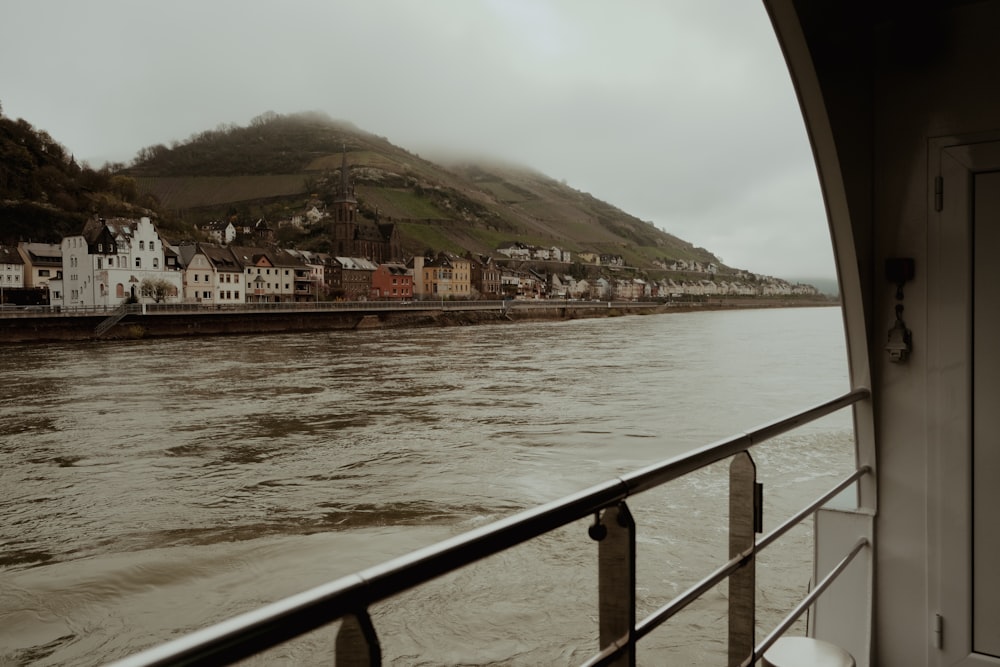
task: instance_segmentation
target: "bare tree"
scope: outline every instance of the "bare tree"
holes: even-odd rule
[[[165,298],[176,294],[176,289],[174,285],[165,279],[159,278],[145,278],[140,284],[141,296],[153,298],[156,303],[161,303]]]

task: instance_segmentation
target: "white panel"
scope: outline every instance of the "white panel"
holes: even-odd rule
[[[973,451],[973,651],[1000,657],[1000,483],[1000,405],[1000,282],[997,278],[997,259],[1000,254],[1000,172],[976,174],[974,182],[974,252]]]
[[[863,549],[814,605],[810,618],[810,635],[827,641],[849,652],[855,660],[858,667],[869,667],[871,648],[870,628],[871,554],[869,549]],[[815,559],[814,583],[825,577],[862,536],[872,540],[872,515],[864,510],[851,512],[823,509],[815,513]]]

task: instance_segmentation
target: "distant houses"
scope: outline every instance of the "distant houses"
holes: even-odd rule
[[[498,253],[513,259],[570,263],[572,260],[571,252],[557,247],[541,247],[532,245],[528,245],[520,242],[512,242],[495,249]]]
[[[515,242],[498,249],[499,258],[467,252],[463,257],[444,251],[403,259],[379,256],[397,253],[398,233],[369,238],[354,226],[354,242],[341,247],[370,250],[366,256],[276,248],[273,244],[252,242],[272,238],[272,231],[262,219],[252,226],[239,228],[231,222],[216,222],[203,229],[213,241],[172,244],[160,236],[150,219],[94,218],[88,221],[79,234],[65,237],[60,244],[28,243],[0,247],[0,303],[25,303],[11,297],[18,290],[37,289],[36,301],[64,307],[114,308],[125,302],[195,303],[209,306],[334,300],[489,299],[582,299],[619,300],[816,295],[815,288],[742,271],[719,276],[717,264],[686,260],[660,260],[659,269],[677,277],[622,276],[626,261],[619,255],[579,252],[573,275],[551,268],[554,262],[569,264],[571,253],[556,247],[543,248]],[[306,216],[334,224],[353,223],[353,194],[351,190],[328,215],[312,208]],[[610,271],[602,274],[579,270],[581,264],[593,261]]]
[[[472,294],[472,268],[470,259],[443,252],[433,256],[416,256],[409,261],[407,265],[413,272],[414,294],[419,297],[440,299],[457,298],[470,298]]]

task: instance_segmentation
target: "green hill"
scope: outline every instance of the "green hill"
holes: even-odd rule
[[[427,248],[456,251],[492,252],[498,245],[514,241],[543,246],[557,246],[577,253],[585,251],[621,255],[629,265],[650,269],[654,260],[681,259],[718,262],[711,254],[591,196],[529,169],[480,163],[448,165],[435,164],[380,137],[317,113],[284,115],[268,113],[254,119],[247,127],[222,126],[168,147],[160,145],[142,149],[122,174],[134,179],[140,195],[159,202],[164,211],[192,225],[223,218],[265,219],[273,223],[304,213],[308,207],[330,202],[345,148],[362,214],[398,224],[406,252],[420,252]],[[315,229],[294,241],[322,248],[323,229]]]

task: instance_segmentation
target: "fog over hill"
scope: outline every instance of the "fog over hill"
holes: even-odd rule
[[[709,250],[697,247],[595,197],[528,168],[479,160],[472,162],[452,158],[448,165],[438,164],[394,144],[387,139],[318,113],[279,114],[267,113],[254,118],[248,126],[225,125],[195,135],[172,146],[158,145],[143,148],[121,173],[135,178],[140,194],[154,196],[165,210],[195,225],[232,216],[275,223],[329,204],[340,177],[340,165],[346,160],[362,214],[399,224],[405,247],[414,253],[427,249],[489,253],[504,243],[517,242],[545,247],[557,246],[575,253],[586,252],[621,256],[627,265],[646,270],[677,259],[722,264]],[[314,236],[299,241],[319,243]]]
[[[7,63],[0,93],[7,116],[27,118],[66,145],[80,162],[128,161],[139,147],[172,142],[231,121],[244,125],[267,108],[286,114],[314,108],[347,119],[425,157],[447,150],[524,164],[712,252],[729,264],[776,276],[834,275],[833,255],[816,170],[793,87],[764,5],[726,0],[666,0],[634,6],[573,0],[474,0],[451,3],[415,3],[409,0],[281,3],[194,2],[126,4],[113,0],[62,3],[18,2],[0,20],[0,63]]]
[[[0,172],[0,242],[35,240],[57,241],[63,234],[74,233],[86,218],[100,215],[151,216],[171,241],[206,239],[201,226],[224,219],[246,227],[261,220],[277,231],[276,243],[285,247],[327,252],[332,249],[331,228],[320,217],[334,200],[345,163],[361,217],[396,226],[405,256],[434,251],[491,254],[512,243],[569,251],[574,258],[605,257],[621,272],[654,277],[672,266],[713,266],[723,275],[754,273],[750,267],[727,267],[719,257],[593,196],[529,168],[485,159],[470,160],[448,155],[435,162],[346,122],[315,112],[282,115],[266,111],[244,126],[226,124],[195,134],[185,141],[143,147],[129,163],[114,163],[97,170],[77,166],[71,152],[46,133],[23,121],[0,117],[0,151],[9,156]],[[307,211],[315,214],[312,224],[302,224]]]

